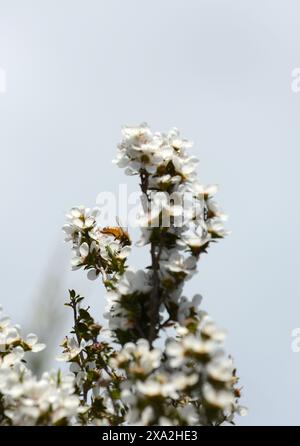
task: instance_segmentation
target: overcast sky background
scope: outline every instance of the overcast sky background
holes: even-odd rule
[[[69,287],[86,294],[100,320],[104,305],[104,290],[98,283],[87,281],[83,272],[69,272],[70,251],[63,243],[62,227],[65,212],[75,204],[94,205],[98,193],[105,190],[117,192],[119,183],[128,181],[130,191],[137,188],[136,182],[111,163],[123,124],[137,124],[145,120],[156,130],[165,130],[173,126],[179,127],[183,135],[195,141],[193,153],[200,158],[199,174],[202,182],[220,184],[219,202],[230,215],[228,225],[232,235],[211,249],[200,262],[199,273],[187,286],[188,295],[200,292],[204,297],[203,305],[220,325],[229,331],[228,350],[234,357],[244,391],[243,404],[249,407],[249,417],[236,420],[240,424],[300,424],[300,355],[291,351],[291,330],[300,326],[299,267],[300,240],[298,230],[300,214],[299,189],[300,95],[291,91],[291,71],[300,65],[300,3],[296,0],[153,0],[149,2],[138,0],[50,0],[0,0],[0,67],[6,71],[7,91],[0,94],[1,302],[14,321],[43,333],[44,328],[57,344],[65,332],[63,325],[69,323],[68,312],[62,305]],[[139,250],[131,257],[135,266],[144,263],[148,252]],[[58,329],[53,321],[48,328],[45,322],[52,309],[58,307],[55,319],[61,321]],[[43,307],[37,320],[32,321],[39,297]]]

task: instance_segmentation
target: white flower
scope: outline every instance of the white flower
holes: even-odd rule
[[[90,249],[89,245],[85,242],[81,244],[80,244],[79,248],[74,250],[75,255],[71,261],[72,269],[77,269],[84,264],[87,257],[89,255]]]
[[[138,381],[136,385],[137,391],[150,398],[160,396],[165,397],[163,398],[170,397],[174,399],[178,398],[177,390],[169,375],[160,373],[157,376],[151,377],[144,381]]]
[[[10,392],[9,394],[13,399],[13,404],[6,414],[12,421],[14,425],[35,425],[40,418],[47,417],[49,421],[45,424],[52,425],[58,422],[62,419],[71,419],[80,412],[80,401],[78,396],[74,394],[74,381],[72,377],[62,376],[58,380],[56,374],[51,374],[45,373],[40,380],[30,374],[24,379],[19,381],[18,388],[18,392]]]
[[[159,373],[153,377],[151,377],[144,381],[138,381],[136,385],[137,391],[148,397],[152,398],[153,397],[162,396],[166,398],[169,397],[173,399],[177,399],[181,391],[190,386],[193,386],[198,380],[197,374],[193,374],[189,376],[183,374],[177,373],[169,375],[169,374]]]
[[[10,324],[10,318],[8,316],[2,315],[2,312],[0,312],[0,333],[3,333]]]
[[[170,359],[170,366],[174,367],[182,366],[189,357],[199,357],[208,355],[213,354],[216,350],[216,346],[214,342],[209,340],[205,341],[196,336],[192,334],[188,334],[178,341],[171,340],[167,344],[166,348],[166,352]]]
[[[123,348],[116,357],[111,359],[111,364],[113,368],[121,367],[128,363],[129,368],[133,373],[138,367],[139,373],[143,373],[145,375],[149,374],[160,366],[160,364],[162,353],[158,348],[150,349],[149,342],[145,339],[139,339],[136,344],[130,343],[125,344]]]
[[[192,157],[182,158],[178,156],[173,156],[172,161],[174,165],[177,174],[179,174],[185,178],[189,178],[195,171],[198,163],[198,159],[196,157]]]
[[[8,326],[4,332],[2,334],[2,338],[0,342],[1,345],[2,343],[2,342],[7,345],[13,344],[21,339],[20,337],[20,333],[19,332],[18,327],[14,326]]]
[[[188,404],[182,407],[179,406],[178,409],[177,409],[181,418],[186,420],[187,424],[191,426],[199,424],[198,423],[198,418],[197,413],[194,406],[192,404]]]
[[[178,128],[174,127],[169,130],[169,131],[166,136],[167,139],[169,144],[176,150],[176,152],[183,156],[184,155],[186,154],[186,150],[191,148],[193,146],[193,142],[185,139],[181,139],[180,136],[180,132]]]
[[[191,302],[189,299],[184,296],[181,297],[178,304],[178,310],[177,315],[178,321],[179,323],[183,323],[191,314],[191,312],[198,312],[198,308],[202,300],[202,296],[198,294],[195,294]]]
[[[16,347],[9,353],[8,353],[2,358],[0,354],[0,392],[9,396],[10,397],[19,396],[21,389],[20,390],[19,378],[21,373],[25,379],[27,375],[27,372],[24,364],[21,362],[24,356],[24,350],[20,347]]]
[[[10,318],[3,314],[2,309],[1,307],[0,316],[0,352],[5,351],[6,347],[6,345],[11,343],[18,339],[19,339],[19,333],[16,327],[12,327],[11,324]]]
[[[233,379],[233,369],[234,371],[233,365],[231,360],[222,356],[220,357],[215,358],[208,364],[207,368],[207,371],[208,375],[216,381],[227,383],[225,382],[231,382]]]
[[[161,359],[162,353],[159,349],[150,349],[150,347],[148,341],[144,339],[140,339],[137,343],[137,348],[135,352],[135,357],[139,358],[139,362],[145,373],[149,373],[153,370],[159,367]]]
[[[147,123],[143,123],[136,127],[130,126],[124,126],[122,129],[123,143],[128,146],[130,147],[132,146],[137,148],[143,145],[152,140],[152,134],[150,129]]]
[[[68,423],[81,412],[80,401],[79,397],[74,394],[75,387],[74,376],[65,376],[61,374],[44,374],[41,379],[37,379],[31,372],[24,361],[25,351],[40,352],[45,346],[39,343],[36,335],[31,333],[23,340],[20,335],[20,326],[11,326],[8,318],[1,317],[0,330],[0,335],[4,337],[0,352],[0,378],[1,406],[4,411],[0,414],[6,416],[12,425],[28,425],[43,424],[52,425],[62,420]]]
[[[207,403],[217,408],[225,410],[229,410],[235,402],[235,400],[233,392],[225,390],[216,390],[213,386],[208,383],[205,383],[203,387],[203,395]]]
[[[70,361],[80,354],[86,347],[92,345],[92,341],[90,341],[86,342],[83,338],[80,343],[80,345],[74,337],[70,338],[67,338],[64,352],[55,359],[58,361],[66,361],[66,362]]]
[[[192,190],[197,197],[197,198],[202,199],[210,197],[213,197],[218,191],[218,186],[216,185],[203,185],[196,181],[194,181],[192,185]]]
[[[118,329],[125,330],[132,328],[133,324],[127,313],[126,309],[123,308],[119,300],[121,295],[116,291],[109,291],[107,294],[108,303],[105,309],[104,318],[108,320],[109,324],[109,330],[113,331]]]
[[[162,396],[166,396],[166,388],[165,383],[161,383],[153,379],[148,379],[147,381],[141,382],[143,381],[138,381],[136,385],[138,391],[144,395],[150,397]]]
[[[152,152],[147,144],[152,144],[153,137],[148,125],[144,123],[137,127],[123,127],[122,132],[123,139],[119,147],[117,157],[114,161],[119,167],[126,168],[125,174],[126,173],[130,175],[136,173],[142,166],[145,167],[151,168],[151,162]]]
[[[209,316],[206,315],[203,320],[203,325],[201,329],[202,334],[208,338],[209,338],[214,341],[219,343],[223,343],[225,339],[227,334],[226,331],[222,330],[219,329]]]
[[[82,206],[72,208],[70,212],[66,215],[67,223],[63,227],[63,231],[67,234],[66,241],[69,241],[73,239],[74,234],[87,229],[87,230],[91,229],[95,226],[96,222],[96,218],[99,213],[99,209],[95,208],[91,210]]]
[[[122,390],[121,395],[122,401],[127,405],[134,406],[134,405],[136,401],[136,397],[132,391],[132,389],[131,389],[126,388]]]
[[[224,218],[218,217],[214,218],[213,218],[207,221],[207,231],[213,236],[215,235],[222,238],[230,234],[230,231],[226,230],[224,227]]]
[[[38,343],[38,336],[33,333],[31,333],[27,335],[26,339],[26,343],[30,348],[32,352],[39,352],[45,349],[46,345],[43,343]]]
[[[74,362],[72,362],[70,366],[70,372],[74,373],[75,375],[75,382],[78,388],[81,389],[82,389],[82,387],[87,378],[87,372],[82,370],[78,363]]]
[[[211,234],[208,233],[208,230],[206,224],[202,221],[197,224],[199,225],[192,227],[194,228],[188,228],[182,235],[182,237],[180,241],[179,240],[179,245],[183,243],[184,243],[190,247],[194,250],[198,250],[203,246],[207,244],[211,239]]]
[[[159,174],[155,177],[150,177],[152,187],[156,180],[159,185],[159,177],[165,177],[162,181],[174,183],[181,182],[182,178],[189,178],[193,176],[198,161],[193,157],[188,157],[185,150],[192,145],[187,141],[180,139],[178,129],[172,129],[168,134],[156,133],[153,135],[147,124],[143,124],[138,127],[124,127],[122,134],[123,138],[121,143],[118,148],[118,153],[115,161],[119,167],[125,168],[125,174],[132,175],[139,173],[141,169],[146,171],[151,174]],[[169,179],[166,176],[167,167],[171,162],[176,172]],[[175,181],[172,180],[176,177]]]
[[[248,412],[248,409],[246,407],[242,406],[238,405],[240,406],[237,406],[236,413],[237,411],[238,415],[243,416],[241,417],[247,416]]]
[[[195,273],[196,265],[197,262],[194,256],[185,257],[183,254],[175,251],[170,254],[169,258],[162,258],[161,264],[166,270],[172,273],[183,273],[189,277]]]
[[[166,174],[161,176],[155,175],[156,176],[151,176],[149,180],[149,186],[151,189],[166,190],[171,186],[179,185],[181,183],[182,179],[181,175],[177,175],[171,176],[170,174]]]
[[[143,270],[136,270],[132,268],[128,268],[123,275],[122,275],[118,284],[118,292],[123,295],[132,294],[136,292],[142,293],[146,293],[151,290],[151,286],[149,285],[148,276]]]

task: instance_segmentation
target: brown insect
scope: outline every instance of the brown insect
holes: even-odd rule
[[[114,237],[115,239],[120,241],[123,245],[123,246],[130,245],[131,245],[131,242],[130,237],[127,231],[120,225],[119,226],[113,227],[105,227],[100,231],[104,234],[110,235]],[[119,224],[119,221],[116,222]]]

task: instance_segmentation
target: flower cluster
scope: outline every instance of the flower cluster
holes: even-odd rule
[[[236,386],[238,380],[236,376],[232,361],[224,355],[223,344],[225,333],[219,330],[212,321],[204,312],[198,317],[185,319],[185,326],[177,325],[176,330],[177,335],[176,339],[167,339],[164,352],[157,348],[151,349],[148,341],[144,339],[138,340],[136,344],[132,343],[125,344],[122,350],[114,355],[110,361],[111,368],[124,373],[124,379],[121,385],[121,399],[127,407],[126,422],[131,425],[218,425],[224,422],[232,423],[235,413],[245,414],[245,409],[238,405],[239,390]]]
[[[66,216],[68,222],[62,227],[66,235],[65,241],[72,242],[72,248],[74,256],[71,261],[72,269],[75,270],[82,267],[89,272],[87,274],[89,279],[94,280],[101,274],[105,285],[109,285],[111,280],[113,280],[114,275],[124,272],[125,264],[126,259],[130,251],[130,246],[131,242],[127,233],[119,227],[113,228],[100,228],[97,224],[97,217],[99,214],[99,209],[95,208],[91,210],[82,206],[72,208]]]
[[[125,127],[122,132],[123,138],[119,145],[116,161],[117,165],[124,168],[126,174],[140,176],[144,212],[141,217],[142,235],[139,245],[151,245],[151,259],[149,283],[154,283],[151,292],[138,306],[148,326],[141,334],[153,343],[161,327],[181,320],[188,304],[181,295],[184,282],[192,277],[197,271],[197,262],[201,254],[206,251],[210,243],[225,236],[227,232],[224,227],[226,216],[220,209],[214,198],[217,186],[204,186],[198,182],[196,173],[197,159],[188,155],[188,149],[193,146],[191,142],[181,138],[178,129],[172,129],[167,133],[153,133],[145,123],[138,127]],[[120,301],[128,301],[128,293],[118,300],[120,308]],[[166,312],[168,316],[163,323],[162,319]],[[122,328],[123,318],[118,328]],[[118,308],[118,315],[123,312]]]
[[[150,245],[151,263],[145,271],[135,269],[122,263],[121,269],[115,258],[105,256],[104,252],[114,252],[114,257],[122,257],[122,252],[128,244],[129,236],[120,229],[112,231],[108,228],[100,229],[96,223],[95,214],[80,208],[72,209],[66,229],[75,249],[74,266],[95,270],[94,276],[109,274],[109,280],[104,280],[107,290],[108,303],[105,315],[109,322],[110,331],[116,343],[121,345],[121,350],[112,352],[105,358],[109,360],[106,369],[110,369],[110,383],[117,397],[109,406],[107,394],[102,406],[117,408],[114,420],[118,419],[130,424],[161,425],[215,425],[233,421],[234,414],[244,412],[238,405],[239,391],[236,387],[237,379],[231,360],[224,355],[223,347],[224,333],[218,330],[199,307],[202,297],[197,294],[190,300],[182,294],[184,283],[197,272],[197,263],[202,253],[207,252],[209,245],[228,234],[224,227],[226,217],[214,199],[218,187],[202,185],[197,179],[197,159],[187,153],[193,143],[181,138],[177,128],[165,133],[153,133],[145,123],[137,127],[124,127],[115,163],[125,169],[126,175],[139,175],[143,211],[140,216],[141,236],[137,246]],[[64,357],[80,366],[83,351],[86,356],[85,362],[89,361],[91,345],[78,338],[66,339]],[[171,329],[176,330],[176,339],[168,339],[163,351],[154,347],[156,340]],[[120,237],[115,237],[116,249],[110,249],[111,236],[118,233]],[[106,420],[114,418],[105,414]]]
[[[107,298],[108,302],[104,316],[108,320],[110,329],[119,343],[123,344],[130,341],[135,341],[142,337],[149,332],[149,326],[150,322],[148,312],[148,308],[151,291],[151,274],[142,270],[137,270],[133,268],[128,268],[120,278],[116,287],[108,291]]]
[[[142,221],[143,226],[151,226],[158,217],[183,217],[181,221],[183,227],[181,233],[182,238],[190,249],[197,252],[205,249],[209,242],[217,238],[222,238],[226,233],[224,226],[226,216],[219,208],[214,198],[217,191],[217,186],[205,186],[198,182],[196,171],[198,162],[197,158],[188,155],[188,150],[193,146],[192,142],[181,138],[178,129],[174,128],[167,133],[152,133],[147,124],[143,124],[138,127],[124,127],[122,133],[123,138],[118,147],[118,153],[115,161],[118,166],[125,168],[125,173],[129,175],[140,175],[142,182],[142,190],[151,200],[151,212],[147,212]],[[184,213],[182,208],[188,196],[192,201]],[[175,201],[174,205],[168,200],[168,196]],[[145,242],[150,242],[144,233]]]
[[[72,309],[74,320],[74,325],[71,333],[72,337],[66,337],[62,344],[63,352],[56,360],[70,363],[70,372],[74,374],[76,393],[80,399],[81,405],[88,408],[81,416],[81,424],[112,425],[119,424],[123,420],[124,408],[123,404],[119,399],[119,385],[123,378],[113,371],[109,364],[111,357],[115,354],[114,349],[104,340],[110,335],[99,324],[95,322],[88,309],[82,307],[83,298],[70,289],[69,294],[69,301],[65,304]],[[100,341],[99,336],[103,337]]]
[[[107,307],[104,315],[108,322],[108,330],[95,322],[88,307],[83,306],[83,297],[70,289],[67,305],[72,311],[74,324],[69,335],[62,340],[62,352],[56,360],[69,363],[70,373],[64,375],[60,372],[44,373],[39,380],[26,366],[26,352],[40,352],[45,347],[33,333],[23,339],[18,326],[12,325],[9,319],[0,312],[0,425],[91,425],[202,426],[234,423],[235,414],[244,415],[246,410],[239,405],[240,390],[237,386],[238,380],[232,360],[224,351],[225,332],[221,331],[200,307],[202,297],[197,293],[191,300],[182,294],[184,283],[196,273],[198,260],[211,244],[227,234],[223,224],[226,218],[215,201],[216,187],[200,185],[196,175],[197,159],[187,154],[192,143],[181,138],[177,129],[173,129],[166,134],[152,132],[145,123],[138,127],[124,127],[122,140],[119,145],[116,163],[125,169],[126,175],[139,175],[143,210],[140,216],[141,234],[138,246],[148,245],[150,252],[150,265],[144,270],[129,267],[126,263],[131,243],[129,235],[120,225],[101,228],[97,221],[99,210],[81,206],[71,208],[63,228],[67,242],[71,242],[73,251],[72,268],[86,270],[89,279],[102,278],[107,294]]]
[[[195,176],[195,170],[197,163],[197,159],[193,157],[188,157],[187,150],[192,146],[189,141],[181,139],[177,129],[173,129],[166,134],[158,133],[153,134],[147,124],[143,123],[138,127],[124,127],[122,131],[123,139],[119,145],[117,157],[115,161],[118,166],[124,168],[127,175],[134,175],[144,171],[152,175],[150,182],[150,187],[154,189],[161,189],[162,184],[165,190],[174,185],[182,183],[183,180]]]
[[[163,357],[163,352],[158,349],[150,349],[148,341],[144,339],[140,339],[136,344],[130,343],[125,344],[123,348],[110,362],[112,368],[119,370],[124,373],[125,378],[121,384],[121,399],[127,407],[125,420],[128,425],[187,425],[192,423],[194,412],[191,408],[176,407],[175,401],[179,400],[183,391],[194,385],[198,378],[195,374],[188,376],[184,375],[182,372],[174,373],[169,368]]]
[[[25,361],[26,352],[38,352],[44,349],[45,345],[38,342],[37,336],[33,334],[28,335],[25,341],[21,336],[19,327],[12,325],[9,318],[3,315],[1,310],[0,315],[0,425],[60,425],[73,424],[84,409],[81,405],[78,397],[75,393],[74,376],[57,373],[44,373],[40,380],[27,368]]]
[[[168,339],[166,345],[166,353],[170,366],[174,371],[179,370],[187,376],[196,374],[197,378],[195,384],[189,393],[188,399],[195,409],[198,417],[197,424],[204,425],[212,424],[217,425],[227,422],[232,423],[236,413],[241,415],[245,413],[245,409],[238,404],[238,400],[240,396],[240,390],[237,386],[238,380],[232,359],[228,358],[224,351],[224,341],[226,337],[226,332],[218,329],[210,317],[204,312],[198,312],[188,318],[180,325],[176,326],[177,335],[177,339]]]

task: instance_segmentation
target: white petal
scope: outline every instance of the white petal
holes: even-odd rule
[[[85,241],[82,245],[81,243],[80,249],[79,247],[80,254],[83,258],[87,257],[89,253],[89,246]]]
[[[74,267],[76,267],[80,265],[81,263],[81,259],[77,257],[76,257],[72,259],[71,260],[71,265]]]
[[[32,352],[39,352],[45,349],[46,348],[46,344],[42,343],[38,343],[32,346]]]
[[[81,215],[81,211],[77,208],[72,208],[70,212],[71,216],[74,218],[79,218]]]
[[[93,218],[87,218],[85,221],[85,226],[88,228],[93,226],[95,221]]]
[[[27,335],[26,342],[27,343],[32,346],[37,343],[38,339],[37,335],[33,333],[31,333]]]
[[[65,233],[70,234],[73,232],[73,227],[71,225],[67,224],[65,224],[62,228]]]
[[[74,225],[75,225],[79,228],[83,228],[84,224],[82,220],[78,218],[77,217],[74,221]]]

